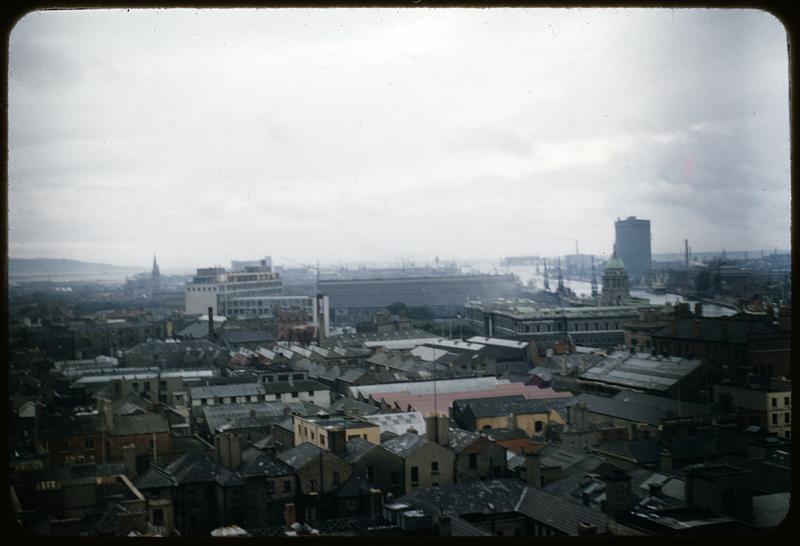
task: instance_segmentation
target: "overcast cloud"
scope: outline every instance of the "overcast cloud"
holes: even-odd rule
[[[420,259],[570,254],[578,238],[582,253],[610,253],[615,218],[633,215],[652,220],[653,252],[679,252],[686,237],[695,250],[790,248],[789,82],[786,34],[778,19],[755,10],[582,10],[510,9],[167,10],[36,12],[24,17],[11,33],[9,92],[9,255],[13,257],[47,257],[146,266],[155,252],[163,268],[190,267],[272,255],[279,264],[396,259],[402,254]]]

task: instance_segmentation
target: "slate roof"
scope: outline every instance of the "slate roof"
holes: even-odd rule
[[[346,452],[343,456],[343,458],[352,464],[356,463],[365,455],[378,446],[362,438],[354,438],[346,442]]]
[[[204,339],[209,335],[208,321],[196,321],[175,333],[177,337],[181,338]]]
[[[153,404],[149,401],[142,398],[138,394],[131,392],[112,402],[112,409],[115,415],[128,415],[138,413],[143,413],[151,411]]]
[[[362,416],[370,415],[380,412],[380,408],[374,405],[359,401],[348,397],[344,397],[332,403],[329,411],[334,412],[341,409],[346,413],[351,415]]]
[[[410,456],[420,448],[427,444],[429,440],[417,434],[407,433],[402,435],[394,437],[382,443],[383,447],[395,454],[403,458],[407,458]]]
[[[330,390],[330,387],[312,379],[308,379],[304,380],[276,382],[262,384],[265,394],[274,394],[291,392],[314,391],[321,391]]]
[[[253,343],[267,343],[275,340],[275,338],[272,332],[265,330],[233,330],[229,331],[225,331],[221,336],[224,343],[234,346],[238,344]]]
[[[208,454],[195,452],[188,452],[168,465],[164,470],[172,474],[179,485],[202,483],[209,483],[216,480],[217,476],[223,473],[224,468],[212,457]]]
[[[119,416],[114,417],[114,423],[113,432],[109,433],[113,436],[120,436],[159,433],[170,432],[169,422],[163,415],[155,413],[140,414]]]
[[[104,535],[125,536],[133,529],[138,526],[139,517],[143,512],[132,512],[128,507],[116,502],[110,502],[105,511],[99,519],[94,525],[94,530],[100,535]]]
[[[524,482],[516,479],[503,479],[505,480],[475,481],[418,489],[407,495],[397,500],[414,506],[418,500],[424,500],[426,504],[438,507],[444,512],[464,516],[472,514],[503,513],[515,513],[516,505],[526,487]]]
[[[433,393],[434,388],[433,381],[390,383],[349,387],[353,396],[364,395],[365,397],[371,395],[378,398],[381,393],[393,393],[402,392],[413,395]],[[440,380],[436,382],[436,392],[441,393],[481,390],[492,390],[501,384],[508,383],[491,376],[485,377]]]
[[[188,389],[190,398],[194,400],[222,397],[229,397],[261,395],[265,394],[264,384],[251,381],[252,382],[230,384],[203,386],[191,387]]]
[[[643,388],[653,391],[666,391],[685,377],[699,368],[701,364],[699,360],[640,353],[631,354],[624,351],[615,351],[589,369],[579,375],[583,379],[635,388]]]
[[[572,502],[566,498],[554,495],[533,487],[526,487],[517,507],[518,512],[567,534],[573,536],[577,535],[580,523],[587,523],[596,527],[599,534],[607,533],[608,529],[608,517],[603,513]]]
[[[605,514],[585,507],[548,493],[540,489],[529,487],[522,481],[514,479],[468,482],[436,487],[419,489],[397,500],[423,508],[435,507],[436,513],[440,509],[446,513],[452,513],[463,517],[471,514],[512,513],[519,513],[569,535],[577,535],[578,525],[583,522],[595,525],[600,533],[607,532],[607,519]]]
[[[653,395],[628,391],[621,391],[614,396],[614,400],[619,400],[628,404],[636,404],[659,409],[667,414],[673,414],[676,416],[700,416],[709,414],[709,409],[707,405],[699,404],[667,398],[662,396]]]
[[[644,399],[640,397],[633,397],[629,392],[620,392],[613,398],[584,393],[577,396],[576,401],[586,403],[588,410],[594,413],[657,426],[662,420],[674,418],[681,416],[697,416],[708,415],[709,411],[707,406],[685,402],[679,403],[675,402],[663,401],[662,397],[651,397],[661,400],[656,400],[660,406],[636,402]]]
[[[279,401],[265,401],[265,402],[241,404],[228,404],[208,406],[199,406],[199,411],[211,432],[225,425],[256,423],[262,426],[284,417],[286,410],[286,405]],[[245,420],[255,412],[256,421]]]
[[[548,413],[554,410],[566,416],[566,407],[574,402],[574,397],[566,397],[547,399],[526,399],[520,395],[505,397],[482,398],[463,400],[458,400],[454,403],[464,408],[468,405],[474,417],[488,417],[505,416],[512,414]]]
[[[213,355],[226,354],[225,350],[219,346],[204,339],[194,340],[188,340],[177,342],[168,342],[156,339],[151,339],[146,342],[138,344],[126,351],[126,353],[176,353],[193,352],[208,353]]]
[[[169,472],[157,466],[151,465],[145,472],[141,474],[134,480],[134,484],[140,491],[163,488],[174,487],[178,485],[176,478]]]
[[[354,497],[369,494],[371,489],[380,490],[378,486],[357,474],[352,474],[350,478],[347,480],[334,492],[334,496],[339,498]]]
[[[790,492],[765,495],[754,496],[752,500],[753,504],[753,522],[760,527],[765,528],[775,527],[781,524],[787,517],[790,505]]]
[[[462,429],[450,428],[449,430],[447,447],[455,453],[459,453],[464,449],[470,445],[480,437],[479,433],[467,431]]]
[[[688,340],[697,339],[708,341],[732,343],[745,343],[748,338],[756,336],[773,335],[785,335],[772,325],[760,320],[742,320],[731,318],[715,318],[710,317],[704,318],[678,319],[675,324],[675,333],[672,332],[672,325],[662,328],[653,333],[653,337],[684,339]]]
[[[279,460],[296,470],[300,469],[320,455],[322,449],[308,442],[304,443],[279,453],[276,456]]]
[[[232,487],[244,485],[244,481],[238,472],[233,472],[226,468],[221,466],[219,473],[215,476],[214,481],[224,487]]]

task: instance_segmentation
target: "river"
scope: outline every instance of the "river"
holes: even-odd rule
[[[499,263],[493,264],[476,264],[471,269],[477,272],[488,273],[512,273],[527,287],[532,280],[534,288],[543,289],[543,274],[537,271],[535,265],[526,265],[504,266]],[[631,296],[648,300],[653,304],[659,304],[685,302],[690,304],[692,310],[696,301],[677,294],[654,294],[644,290],[631,289]],[[730,316],[736,314],[736,310],[709,303],[703,303],[703,315],[711,317]],[[591,296],[591,282],[564,279],[564,284],[579,296]],[[554,290],[558,282],[554,267],[550,272],[550,289]],[[601,277],[598,277],[598,289],[602,289]]]

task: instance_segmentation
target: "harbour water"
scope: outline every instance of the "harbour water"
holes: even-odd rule
[[[477,266],[478,271],[485,273],[502,273],[515,275],[523,285],[532,286],[536,289],[542,289],[544,285],[543,273],[540,268],[538,273],[536,265],[528,265],[503,266],[498,263],[481,265]],[[634,297],[647,299],[653,304],[662,305],[666,303],[674,304],[680,302],[688,302],[693,310],[696,301],[677,294],[654,294],[644,290],[633,289],[630,294]],[[713,304],[703,303],[703,314],[710,317],[729,316],[736,314],[736,310]],[[564,279],[564,284],[579,296],[591,296],[591,282]],[[549,277],[550,290],[554,290],[557,284],[555,269],[551,269]],[[602,288],[602,282],[598,275],[598,289]]]

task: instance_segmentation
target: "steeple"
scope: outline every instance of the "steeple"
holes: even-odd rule
[[[153,260],[153,264],[151,274],[151,284],[150,282],[151,290],[151,296],[160,289],[160,272],[159,268],[155,254],[154,253]]]

